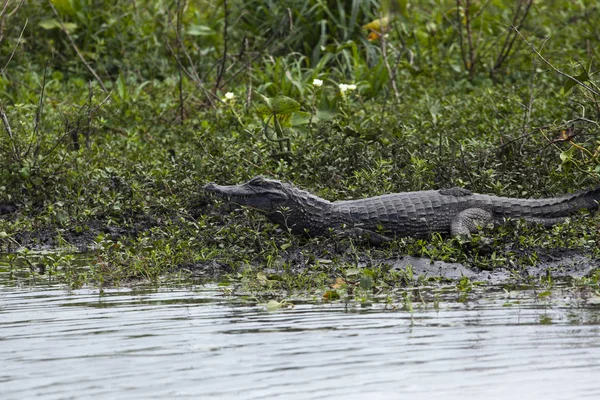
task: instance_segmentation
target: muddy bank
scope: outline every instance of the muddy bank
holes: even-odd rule
[[[554,279],[578,279],[588,276],[600,267],[600,260],[592,259],[586,255],[567,251],[562,255],[545,255],[544,260],[533,266],[524,266],[517,269],[505,268],[496,268],[492,270],[483,270],[476,268],[471,268],[462,264],[439,261],[433,261],[427,258],[408,256],[401,257],[384,261],[395,271],[405,270],[411,268],[415,276],[422,276],[434,278],[443,278],[451,280],[459,280],[464,276],[471,280],[485,282],[492,284],[501,284],[511,282],[524,282],[550,276]]]
[[[513,283],[532,284],[541,279],[549,277],[553,280],[561,280],[580,279],[590,275],[600,268],[600,260],[579,252],[567,250],[538,255],[540,260],[535,266],[520,266],[515,268],[499,267],[489,270],[485,270],[459,263],[435,261],[428,258],[405,255],[400,255],[394,258],[380,259],[365,258],[357,264],[359,268],[372,268],[376,265],[386,271],[411,273],[415,280],[419,278],[438,280],[440,279],[457,282],[466,277],[475,282],[482,282],[493,285]],[[215,260],[208,262],[182,266],[180,267],[191,272],[193,276],[208,279],[217,279],[224,273],[229,273],[233,272],[231,265]],[[292,267],[294,274],[300,274],[313,267],[301,261]],[[339,272],[338,268],[326,260],[320,260],[324,269],[331,265],[330,274],[334,275]],[[252,267],[262,268],[266,274],[281,275],[281,270],[273,269],[251,264]]]
[[[373,247],[353,248],[347,240],[330,238],[320,241],[306,241],[287,237],[280,229],[272,233],[277,240],[292,240],[285,249],[279,243],[276,258],[277,267],[267,267],[268,263],[259,250],[261,245],[246,243],[240,247],[231,247],[229,252],[246,251],[246,245],[257,246],[256,251],[246,253],[252,255],[247,264],[254,270],[276,275],[288,274],[297,275],[316,269],[334,278],[351,265],[361,268],[380,268],[384,271],[405,272],[412,270],[412,276],[453,281],[458,281],[465,276],[471,280],[492,284],[519,283],[532,283],[546,277],[558,280],[579,279],[590,275],[600,267],[600,261],[584,251],[564,249],[527,249],[527,255],[535,254],[537,262],[533,266],[506,262],[507,266],[484,270],[465,263],[437,261],[414,255],[396,254]],[[151,228],[164,226],[166,222],[179,224],[173,216],[138,215],[131,223],[120,225],[107,225],[105,221],[91,220],[74,226],[62,227],[49,225],[36,230],[18,232],[8,237],[0,237],[0,252],[11,253],[23,249],[62,252],[85,252],[96,251],[97,237],[103,237],[114,241],[121,240],[126,247],[130,241],[145,235]],[[161,267],[163,272],[188,271],[192,277],[208,281],[219,280],[223,275],[241,272],[244,256],[227,259],[218,254],[203,262],[170,263]],[[206,238],[197,238],[203,246],[228,248],[232,243],[206,233]],[[465,251],[469,251],[469,245],[465,245]],[[288,268],[281,268],[284,263]]]

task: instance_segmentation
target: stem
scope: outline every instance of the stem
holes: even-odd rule
[[[600,92],[599,92],[592,87],[580,81],[576,78],[560,70],[555,67],[539,53],[531,43],[527,41],[525,37],[521,34],[517,27],[513,26],[513,28],[517,33],[524,41],[536,54],[541,60],[553,69],[557,73],[572,80],[578,84],[592,93],[600,96]]]
[[[223,55],[221,63],[221,67],[218,72],[217,79],[215,85],[215,91],[219,88],[226,66],[227,51],[228,39],[227,33],[228,25],[228,7],[227,0],[223,0],[224,17],[223,40],[224,42]]]
[[[7,133],[10,139],[13,154],[12,154],[14,161],[18,162],[19,160],[18,152],[15,143],[14,136],[12,131],[7,117],[0,103],[0,116],[2,120],[5,130]]]
[[[59,14],[51,0],[48,1],[48,2],[56,18],[60,25],[62,30],[68,38],[71,45],[80,59],[99,84],[104,92],[107,92],[107,90],[103,83],[101,79],[95,71],[87,61],[75,43],[72,37],[64,25],[62,20]]]
[[[180,124],[182,125],[184,121],[184,114],[183,95],[183,91],[182,86],[183,78],[181,68],[181,64],[178,63],[178,68],[179,82],[178,86],[179,94],[179,102]],[[180,0],[177,0],[177,13],[176,17],[177,21],[176,22],[177,36],[180,37],[181,27],[181,15],[182,9],[180,5]],[[177,44],[177,58],[179,58],[182,43],[178,39]]]

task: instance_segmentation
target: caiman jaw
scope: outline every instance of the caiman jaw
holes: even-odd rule
[[[204,186],[204,190],[209,193],[213,194],[224,199],[238,204],[252,207],[265,212],[271,212],[287,200],[287,195],[283,191],[276,187],[271,186],[266,180],[255,178],[252,180],[240,185],[224,186],[218,185],[214,183],[210,183]]]

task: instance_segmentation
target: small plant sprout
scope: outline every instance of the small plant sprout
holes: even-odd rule
[[[312,90],[311,104],[310,109],[310,116],[309,120],[308,127],[309,132],[312,131],[312,125],[313,119],[316,113],[315,102],[316,104],[316,97],[317,91],[321,88],[323,84],[323,80],[315,78],[312,83],[313,87],[314,85],[314,90]]]
[[[226,104],[240,126],[243,127],[245,126],[241,119],[239,114],[236,111],[234,105],[235,107],[235,94],[232,92],[227,92],[222,100],[224,104]]]

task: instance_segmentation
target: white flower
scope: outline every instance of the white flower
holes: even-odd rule
[[[356,90],[357,88],[355,84],[347,84],[341,83],[338,85],[341,93],[343,94],[347,91],[349,91]]]
[[[323,84],[323,80],[318,79],[314,79],[312,83],[313,85],[313,86],[317,87],[321,87]]]
[[[235,94],[231,92],[227,92],[226,94],[225,92],[225,99],[223,100],[227,101],[231,101],[234,100],[235,96]]]

